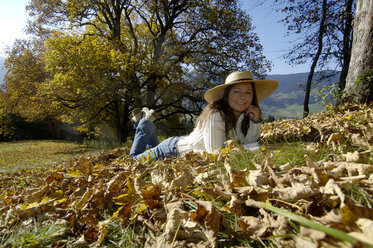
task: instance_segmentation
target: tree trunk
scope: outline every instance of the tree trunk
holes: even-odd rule
[[[309,114],[309,102],[311,87],[312,82],[315,69],[322,51],[323,45],[323,38],[325,31],[326,10],[326,4],[327,0],[323,0],[322,9],[322,17],[320,22],[318,40],[318,49],[312,63],[310,71],[307,82],[306,89],[304,104],[304,108],[303,117],[307,117]]]
[[[357,82],[357,80],[361,74],[366,73],[373,68],[373,0],[356,0],[356,12],[353,27],[354,25],[353,41],[351,53],[351,59],[347,76],[344,101],[362,104],[362,103],[366,103],[372,100],[370,89],[372,88],[372,81],[362,82],[364,81]]]
[[[128,124],[131,123],[130,116],[131,114],[129,110],[130,107],[129,104],[124,104],[122,118],[122,120],[120,128],[121,132],[119,137],[121,142],[124,143],[127,141],[128,136],[129,132],[131,129]]]
[[[352,13],[352,6],[354,2],[354,0],[347,0],[345,6],[345,13],[343,29],[343,34],[342,63],[342,68],[339,80],[339,91],[341,92],[344,90],[346,82],[346,78],[348,73],[348,69],[350,61],[351,55],[351,45],[352,21],[353,16]]]
[[[4,135],[5,131],[5,121],[3,120],[0,122],[2,123],[1,128],[1,132],[0,141],[4,141],[5,139],[4,140],[5,134]]]
[[[129,131],[130,130],[128,124],[130,120],[130,118],[129,105],[120,101],[116,101],[115,103],[114,101],[114,109],[115,115],[114,113],[115,125],[112,127],[114,128],[118,138],[120,142],[124,143],[127,139]]]
[[[49,119],[48,122],[48,128],[51,135],[54,139],[60,139],[61,135],[60,136],[61,132],[61,123],[59,121],[51,119]]]

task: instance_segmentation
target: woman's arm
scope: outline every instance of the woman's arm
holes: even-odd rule
[[[246,115],[249,115],[250,119],[254,122],[260,122],[261,116],[261,110],[260,108],[256,106],[250,105],[245,112],[246,112]]]
[[[211,153],[222,148],[226,140],[225,129],[225,124],[221,115],[219,112],[214,112],[216,113],[212,113],[204,125],[202,132],[203,132],[203,138],[204,146],[207,152]]]
[[[244,114],[241,114],[237,121],[236,126],[236,131],[238,138],[242,145],[243,144],[248,144],[257,142],[259,138],[262,124],[262,120],[260,118],[257,123],[251,120],[250,121],[250,126],[248,130],[246,135],[243,134],[241,130],[241,127],[244,116]]]

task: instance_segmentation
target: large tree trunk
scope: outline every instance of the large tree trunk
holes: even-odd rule
[[[354,22],[353,42],[352,46],[351,57],[348,74],[346,80],[346,86],[345,90],[346,96],[344,100],[349,102],[360,103],[366,103],[373,100],[371,91],[372,85],[372,81],[363,82],[363,81],[356,82],[360,75],[367,72],[373,68],[373,0],[356,0],[356,12]]]

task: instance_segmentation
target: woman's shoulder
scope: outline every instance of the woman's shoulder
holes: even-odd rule
[[[209,113],[205,118],[200,127],[205,128],[207,125],[207,127],[216,126],[220,126],[224,125],[224,121],[223,117],[219,111],[214,111],[210,113]]]
[[[223,121],[223,117],[221,113],[219,111],[215,111],[211,113],[209,117],[209,119],[216,121]]]

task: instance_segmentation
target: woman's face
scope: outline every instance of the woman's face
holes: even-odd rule
[[[243,83],[239,84],[235,84],[231,89],[228,95],[228,104],[232,109],[237,118],[242,112],[243,112],[251,105],[253,98],[253,91],[252,84],[250,83]]]

